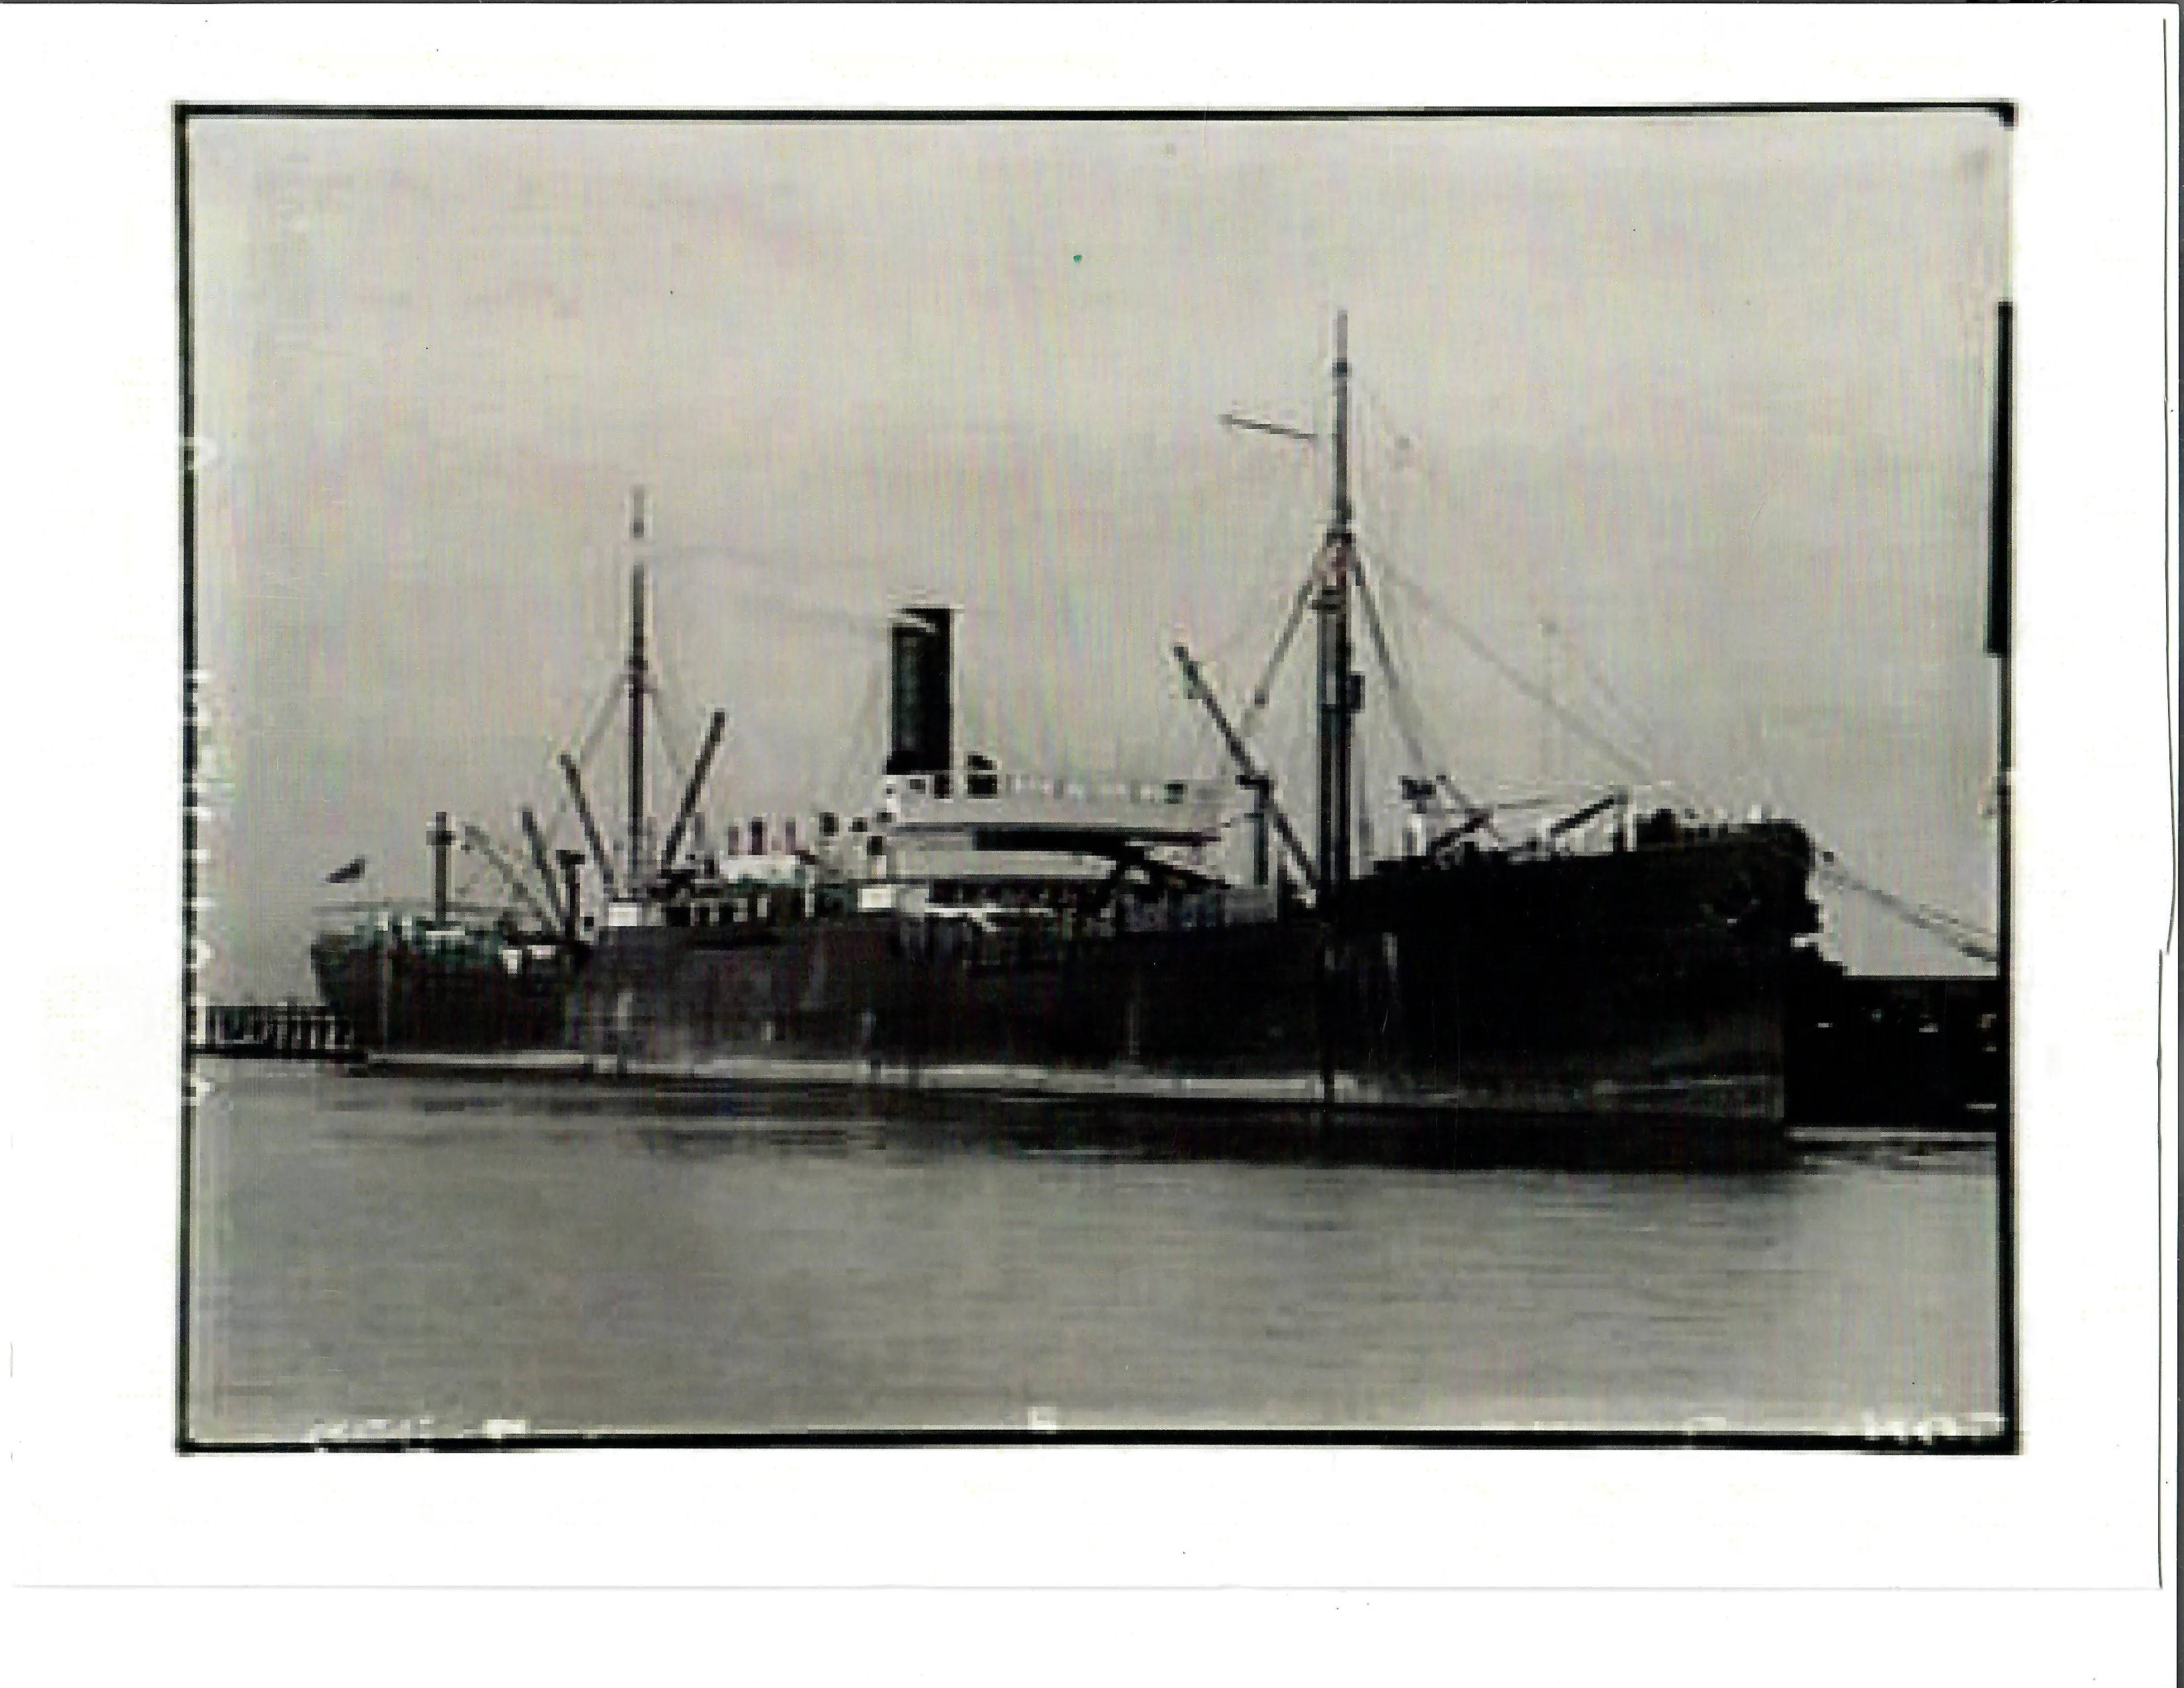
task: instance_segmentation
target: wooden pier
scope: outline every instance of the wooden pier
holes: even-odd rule
[[[289,1003],[276,1005],[199,1005],[193,1012],[190,1047],[192,1055],[242,1058],[357,1061],[361,1056],[352,1028],[343,1017],[331,1009],[314,1004]]]

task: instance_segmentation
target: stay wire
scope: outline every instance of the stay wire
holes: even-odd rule
[[[565,777],[561,775],[556,752],[549,751],[542,773],[558,796],[541,830],[550,849],[560,823],[567,817],[574,804]],[[588,761],[626,688],[626,680],[618,674],[598,707],[574,759],[581,770]]]
[[[1424,777],[1433,773],[1433,760],[1424,744],[1424,725],[1407,688],[1403,684],[1360,551],[1356,560],[1355,581],[1375,655],[1388,688],[1390,719],[1403,740],[1415,772]]]
[[[1384,562],[1379,565],[1432,618],[1441,623],[1513,686],[1641,783],[1679,785],[1707,806],[1723,807],[1695,785],[1664,779],[1647,761],[1534,685],[1440,605],[1419,584]],[[1979,923],[1930,904],[1889,891],[1844,864],[1834,852],[1824,850],[1814,872],[1824,883],[1863,897],[1916,928],[1947,943],[1974,959],[1994,960],[1996,936]],[[1658,757],[1659,737],[1643,715],[1619,694],[1557,618],[1540,616],[1556,642],[1576,660],[1584,677]],[[1452,504],[1452,494],[1409,436],[1401,436],[1430,493]]]
[[[1652,783],[1652,772],[1635,755],[1557,700],[1501,657],[1487,643],[1443,609],[1407,575],[1384,563],[1380,566],[1389,580],[1412,598],[1423,613],[1441,624],[1512,686],[1598,750],[1630,777],[1641,783]]]
[[[1532,582],[1517,581],[1533,621],[1546,629],[1551,638],[1577,660],[1580,669],[1639,740],[1658,755],[1660,737],[1655,726],[1608,683],[1600,669],[1571,633],[1565,617],[1543,604]],[[1454,489],[1419,446],[1417,435],[1406,430],[1371,388],[1361,388],[1363,406],[1394,432],[1398,447],[1407,466],[1414,469],[1445,514],[1459,516],[1462,512]]]
[[[1240,736],[1248,744],[1268,705],[1273,686],[1318,585],[1318,556],[1316,552],[1313,563],[1294,596],[1279,632],[1256,685],[1249,695],[1237,728]]]

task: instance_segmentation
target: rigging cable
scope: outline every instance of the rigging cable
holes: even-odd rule
[[[1274,646],[1257,684],[1249,696],[1238,726],[1239,736],[1249,742],[1270,699],[1273,685],[1292,644],[1304,614],[1318,585],[1319,554],[1316,551],[1313,562],[1292,600]]]
[[[656,669],[647,692],[657,706],[659,731],[658,755],[666,762],[670,781],[677,786],[690,766],[682,755],[681,734],[677,724],[678,712],[671,707],[663,687],[664,678]]]
[[[1660,761],[1661,737],[1647,720],[1612,686],[1559,619],[1542,617],[1550,636],[1576,663],[1580,675],[1591,683],[1645,749]]]
[[[576,758],[580,766],[588,759],[612,716],[613,710],[624,695],[626,686],[625,671],[618,671],[593,715]],[[549,783],[549,789],[557,793],[556,799],[541,831],[550,844],[572,803],[565,780],[559,777],[558,753],[549,749],[543,772]]]
[[[1910,925],[1945,941],[1974,958],[1991,962],[1998,958],[1996,936],[1976,923],[1936,906],[1892,893],[1852,872],[1830,853],[1824,853],[1814,872],[1824,882],[1864,896]]]
[[[1448,758],[1429,756],[1424,741],[1428,736],[1425,721],[1416,699],[1401,682],[1374,595],[1368,582],[1361,558],[1356,577],[1360,597],[1366,609],[1368,628],[1389,688],[1391,718],[1402,738],[1418,775],[1429,783],[1440,786],[1464,812],[1464,819],[1482,824],[1490,837],[1502,837],[1492,817],[1492,806],[1480,804],[1464,790],[1446,771]]]
[[[1379,565],[1429,616],[1440,622],[1515,688],[1640,782],[1674,784],[1657,780],[1647,762],[1529,681],[1430,597],[1421,585],[1384,563]],[[1914,928],[1942,940],[1975,959],[1993,961],[1998,950],[1994,935],[1981,925],[1931,905],[1892,893],[1847,867],[1830,851],[1822,850],[1813,871],[1824,883],[1862,896]],[[1555,618],[1538,616],[1552,628],[1552,634],[1577,660],[1582,673],[1658,759],[1659,739],[1641,715],[1613,688]],[[1398,428],[1398,433],[1430,492],[1453,512],[1454,497],[1431,465]],[[1361,396],[1389,422],[1384,405],[1360,383]],[[1683,788],[1708,806],[1721,808],[1695,786]]]
[[[1548,614],[1529,584],[1518,580],[1530,618],[1575,658],[1580,668],[1656,761],[1660,761],[1658,736],[1646,720],[1613,688],[1569,635],[1562,616]],[[1366,406],[1394,432],[1408,466],[1413,466],[1446,514],[1460,517],[1462,513],[1454,491],[1373,391],[1360,383]],[[1572,716],[1559,706],[1551,689],[1523,681],[1512,669],[1496,661],[1496,669],[1549,714],[1599,748],[1603,729],[1575,725]],[[1619,743],[1608,755],[1627,766],[1634,756],[1641,766],[1647,759]],[[1420,591],[1412,582],[1411,590]]]
[[[614,710],[626,696],[627,669],[618,667],[598,710],[579,747],[575,758],[580,768],[587,765],[612,719]]]
[[[1370,585],[1361,552],[1356,560],[1355,582],[1375,655],[1389,688],[1391,716],[1417,772],[1423,777],[1433,776],[1435,758],[1427,754],[1425,724],[1413,698],[1401,681],[1373,590]],[[1459,800],[1472,807],[1471,800],[1458,791]]]
[[[1515,688],[1640,783],[1661,783],[1647,759],[1553,697],[1500,657],[1492,647],[1440,605],[1418,583],[1384,562],[1376,565],[1430,617],[1444,626]],[[1927,904],[1889,892],[1847,867],[1832,853],[1823,850],[1814,871],[1824,882],[1864,896],[1908,923],[1978,959],[1993,960],[1992,936],[1975,923]],[[1415,762],[1426,766],[1422,718],[1397,673],[1375,599],[1361,565],[1357,575],[1370,633],[1390,692],[1391,715]],[[1555,618],[1535,616],[1575,660],[1581,672],[1630,730],[1658,757],[1658,738],[1642,716],[1622,697]],[[1248,700],[1240,730],[1247,739],[1256,729],[1317,582],[1317,563],[1294,599],[1262,681]],[[1435,495],[1453,504],[1451,495],[1408,436],[1397,428],[1397,438]],[[1384,417],[1384,407],[1360,383],[1360,396]],[[1468,805],[1469,800],[1448,780],[1450,790]],[[1686,787],[1704,802],[1705,794]]]
[[[1505,660],[1488,643],[1440,606],[1413,579],[1384,562],[1380,565],[1385,576],[1414,601],[1421,611],[1453,632],[1471,651],[1518,690],[1597,749],[1631,777],[1644,783],[1652,776],[1642,760],[1562,704]]]
[[[1888,891],[1842,864],[1831,852],[1823,852],[1814,871],[1825,883],[1866,898],[1915,928],[1943,940],[1976,960],[1993,960],[1993,936],[1979,924],[1942,909]],[[1579,716],[1554,701],[1493,652],[1490,647],[1439,604],[1416,582],[1383,562],[1383,571],[1416,601],[1424,614],[1445,626],[1513,686],[1547,710],[1641,783],[1658,783],[1652,769]],[[1707,793],[1685,783],[1685,788],[1702,803],[1709,802]]]

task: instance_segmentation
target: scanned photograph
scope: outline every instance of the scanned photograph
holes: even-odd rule
[[[636,1440],[1238,1439],[2015,1448],[2010,1042],[2010,109],[1936,108],[1256,117],[180,114],[189,1045],[184,1061],[179,1444],[209,1450]]]

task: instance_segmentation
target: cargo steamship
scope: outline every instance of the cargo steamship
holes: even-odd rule
[[[1574,1144],[1632,1131],[1668,1145],[1768,1145],[1796,1112],[1797,1061],[1827,1064],[1836,1020],[1863,1017],[1841,967],[1821,955],[1814,879],[1825,858],[1800,825],[1758,815],[1741,822],[1642,804],[1615,788],[1525,830],[1424,765],[1403,777],[1401,851],[1377,860],[1357,849],[1354,742],[1364,694],[1356,637],[1362,623],[1391,689],[1399,684],[1352,517],[1346,332],[1337,319],[1330,510],[1312,566],[1293,600],[1268,677],[1309,616],[1315,634],[1316,839],[1306,846],[1251,742],[1253,710],[1232,719],[1193,653],[1178,643],[1175,660],[1231,764],[1231,778],[1089,787],[1006,768],[956,744],[954,608],[913,604],[889,623],[889,739],[870,811],[773,822],[699,850],[699,800],[725,725],[715,711],[671,824],[655,848],[645,804],[647,520],[635,506],[627,694],[629,816],[621,850],[609,850],[572,757],[560,764],[586,848],[556,851],[527,808],[528,872],[480,830],[434,820],[434,905],[429,914],[378,914],[320,936],[310,955],[322,994],[382,1063],[436,1059],[883,1095],[1110,1099],[1233,1111],[1246,1134],[1292,1114],[1402,1119],[1412,1128]],[[1991,1011],[1958,1017],[1938,1083],[1952,1109],[1997,1088],[2002,1029]],[[521,912],[465,919],[448,903],[448,852],[460,840],[499,871]],[[1243,805],[1251,871],[1233,879],[1208,865],[1231,810]],[[1869,1064],[1937,1052],[1908,1032],[1883,1050],[1867,1032]]]

